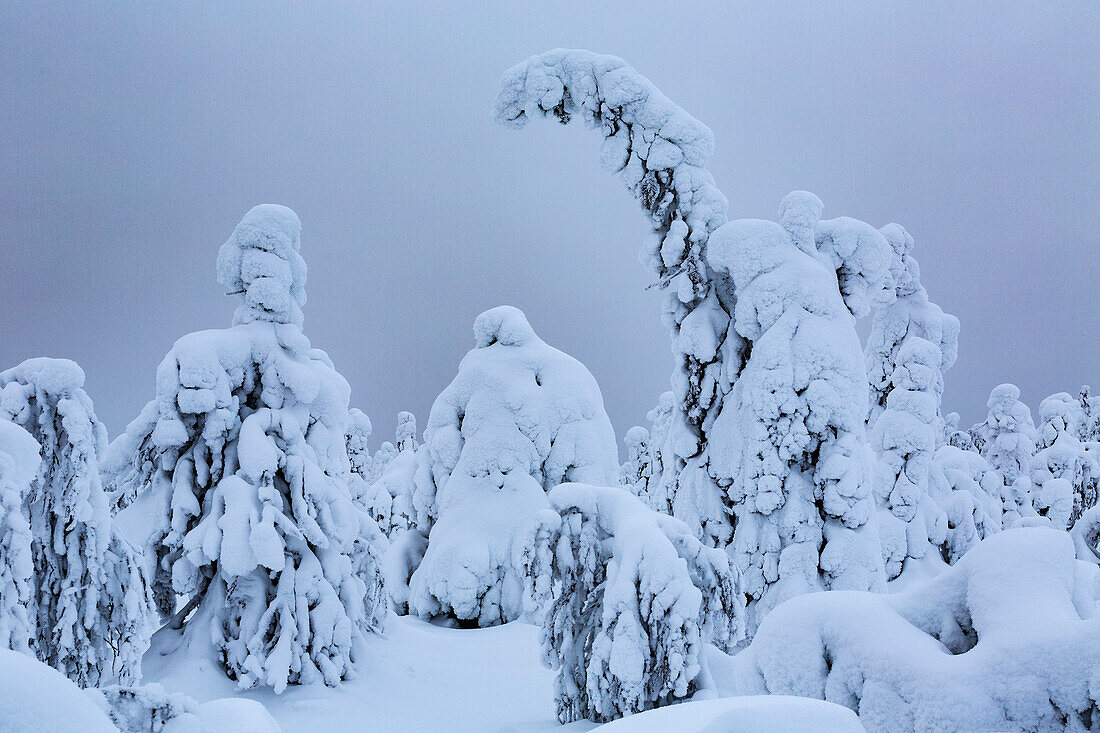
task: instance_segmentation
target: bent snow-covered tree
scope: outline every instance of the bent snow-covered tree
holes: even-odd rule
[[[729,327],[734,295],[728,282],[714,273],[706,260],[708,238],[726,221],[728,203],[705,166],[715,146],[712,131],[672,102],[623,60],[586,51],[557,49],[531,58],[505,72],[493,112],[498,122],[520,128],[532,117],[553,116],[564,124],[579,116],[587,126],[599,129],[604,138],[601,161],[606,170],[618,176],[649,216],[653,236],[640,253],[643,262],[667,293],[663,314],[671,333],[676,366],[672,381],[676,404],[663,448],[664,470],[659,491],[679,505],[679,515],[712,545],[727,545],[732,535],[732,520],[720,501],[721,491],[708,472],[708,434],[731,382],[741,367],[746,346]]]
[[[38,471],[40,460],[38,444],[29,433],[13,423],[0,420],[0,647],[26,653],[31,652],[31,643],[36,635],[33,611],[34,588],[31,529],[22,504]]]
[[[184,643],[213,644],[227,674],[245,688],[264,683],[281,692],[287,684],[320,681],[332,686],[350,672],[354,635],[376,626],[379,576],[371,549],[379,534],[368,516],[354,506],[349,489],[349,462],[347,450],[349,386],[322,350],[313,349],[301,329],[306,270],[300,254],[300,222],[285,206],[261,205],[248,212],[218,254],[218,280],[241,298],[231,329],[195,332],[179,339],[157,369],[157,395],[112,446],[119,490],[136,487],[137,500],[120,516],[129,520],[155,560],[157,597],[162,613],[175,615],[164,635],[182,628]],[[177,595],[186,602],[176,611]]]
[[[418,530],[428,538],[422,561],[410,563],[408,607],[420,616],[451,615],[466,623],[487,626],[517,619],[525,612],[523,587],[539,511],[547,507],[546,492],[566,480],[614,486],[618,480],[617,446],[596,380],[580,362],[543,342],[533,331],[522,311],[503,305],[480,314],[474,324],[476,346],[462,359],[457,376],[434,402],[417,456],[414,503]]]
[[[545,609],[541,639],[544,662],[556,671],[557,716],[562,723],[585,719],[602,722],[687,698],[696,692],[703,663],[702,644],[710,642],[730,651],[744,638],[744,610],[735,570],[722,550],[704,546],[682,521],[649,509],[624,489],[567,483],[549,491],[550,510],[542,512],[538,540],[526,572],[534,604]]]
[[[0,416],[21,426],[36,439],[42,449],[42,462],[25,501],[33,537],[34,591],[31,608],[37,627],[32,647],[37,657],[83,687],[114,683],[130,684],[140,679],[140,660],[149,643],[151,607],[147,584],[138,555],[114,527],[100,475],[99,460],[106,447],[106,429],[96,416],[90,399],[83,388],[85,375],[78,365],[66,359],[35,358],[0,374]]]

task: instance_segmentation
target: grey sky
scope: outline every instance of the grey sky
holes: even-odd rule
[[[780,198],[795,187],[813,190],[825,201],[827,216],[848,215],[879,225],[898,220],[915,236],[923,280],[932,298],[962,321],[959,362],[947,375],[945,409],[961,411],[965,425],[983,417],[989,388],[1002,381],[1017,382],[1032,409],[1045,394],[1100,382],[1096,280],[1100,223],[1100,3],[1032,3],[671,3],[555,3],[544,11],[518,3],[271,4],[205,3],[29,3],[0,3],[0,367],[37,355],[67,356],[83,364],[98,412],[115,436],[154,393],[154,368],[175,339],[192,330],[228,326],[234,305],[215,282],[216,251],[251,205],[270,201],[293,207],[303,221],[303,254],[310,266],[305,333],[328,353],[353,386],[352,402],[373,417],[377,435],[391,440],[396,410],[412,409],[423,426],[430,405],[472,343],[471,325],[478,312],[503,302],[521,307],[543,339],[582,360],[598,379],[618,435],[640,421],[667,385],[672,361],[656,295],[635,255],[647,228],[632,199],[598,165],[599,135],[542,121],[518,133],[495,127],[489,115],[501,72],[530,55],[561,45],[620,55],[715,132],[718,147],[710,167],[730,202],[730,216],[773,218]]]

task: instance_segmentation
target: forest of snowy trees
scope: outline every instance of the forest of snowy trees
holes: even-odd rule
[[[36,357],[0,373],[0,637],[9,651],[48,665],[87,693],[89,729],[136,731],[216,730],[208,707],[142,679],[143,658],[203,659],[206,673],[279,696],[301,686],[340,688],[382,662],[365,651],[389,644],[386,628],[404,616],[467,633],[511,623],[536,625],[560,723],[600,722],[723,693],[811,697],[851,709],[868,731],[1100,731],[1100,399],[1087,386],[1026,405],[1012,383],[992,388],[986,420],[967,429],[942,399],[959,350],[960,322],[935,304],[922,283],[914,239],[901,225],[826,217],[817,195],[796,190],[778,202],[776,221],[727,218],[731,207],[706,166],[714,145],[712,132],[619,58],[555,49],[506,71],[494,109],[495,120],[516,129],[539,117],[581,121],[604,136],[599,159],[639,203],[653,231],[640,256],[665,296],[661,315],[670,332],[674,368],[670,391],[655,396],[647,426],[611,426],[598,382],[581,362],[542,340],[521,310],[504,304],[476,316],[471,347],[423,422],[402,411],[393,440],[377,441],[369,416],[356,406],[343,370],[305,336],[306,268],[300,219],[286,207],[265,204],[248,211],[216,255],[216,279],[237,302],[230,325],[180,336],[147,381],[149,402],[120,435],[109,441],[77,363]],[[0,656],[0,680],[36,673]],[[233,714],[276,726],[256,703]]]

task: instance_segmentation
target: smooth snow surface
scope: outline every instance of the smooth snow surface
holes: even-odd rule
[[[569,733],[589,730],[593,725],[585,721],[569,726],[559,726],[554,705],[553,673],[539,664],[538,628],[521,622],[491,628],[460,630],[435,626],[415,618],[389,616],[383,637],[369,637],[357,650],[356,676],[331,689],[319,684],[290,686],[279,696],[266,689],[243,691],[224,675],[213,656],[202,656],[202,650],[185,655],[160,656],[156,647],[145,657],[144,682],[157,682],[171,692],[181,692],[201,702],[232,696],[261,702],[286,733],[368,733],[438,731],[470,733],[550,731]]]
[[[673,733],[857,733],[865,731],[853,712],[838,705],[813,699],[778,695],[774,696],[752,696],[696,701],[657,709],[608,723],[595,729],[601,733],[654,733],[659,731]]]
[[[117,733],[117,729],[89,696],[60,673],[28,655],[0,648],[0,731],[7,733],[30,733],[34,731],[47,731],[51,733]]]

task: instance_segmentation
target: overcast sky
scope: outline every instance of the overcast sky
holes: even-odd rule
[[[300,215],[309,274],[305,330],[315,346],[325,349],[352,385],[352,403],[371,415],[378,435],[391,439],[397,410],[411,409],[424,426],[429,408],[473,342],[471,324],[483,309],[505,303],[521,307],[544,340],[582,360],[597,377],[618,436],[643,418],[668,383],[672,360],[656,294],[636,257],[647,224],[624,188],[598,167],[599,134],[546,121],[516,133],[493,125],[490,110],[502,71],[529,56],[559,45],[620,55],[715,132],[717,146],[710,168],[730,202],[730,217],[775,218],[778,202],[790,189],[811,189],[825,201],[827,216],[851,215],[879,226],[895,220],[911,231],[929,296],[962,321],[959,361],[946,377],[945,410],[958,410],[966,425],[983,418],[988,391],[999,382],[1016,382],[1034,411],[1043,395],[1100,381],[1096,280],[1100,231],[1100,2],[1043,3],[709,3],[554,3],[545,12],[521,3],[155,3],[0,3],[0,367],[37,355],[73,357],[86,369],[90,394],[113,437],[154,394],[154,368],[176,339],[191,330],[229,326],[234,304],[215,282],[216,251],[252,204],[287,204]]]

